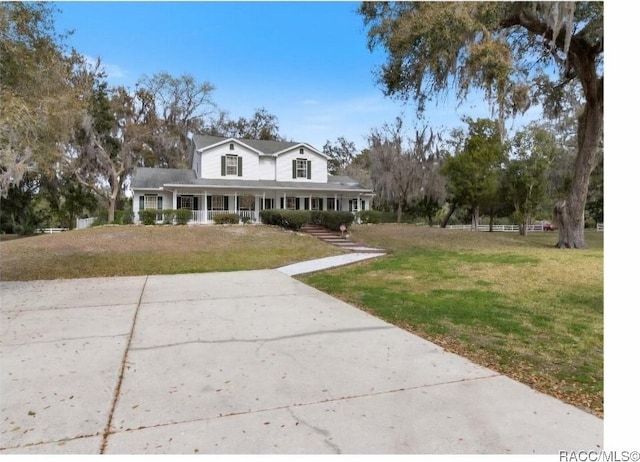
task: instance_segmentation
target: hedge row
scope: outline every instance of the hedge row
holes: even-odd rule
[[[186,225],[192,217],[192,212],[188,209],[164,209],[160,210],[156,209],[146,209],[138,211],[141,222],[146,225],[154,225],[158,219],[162,220],[164,224],[171,224],[175,223],[181,225]]]
[[[340,231],[340,225],[344,224],[347,228],[354,222],[354,216],[351,212],[333,211],[318,211],[296,210],[265,210],[261,212],[261,219],[263,224],[273,225],[297,231],[305,224],[312,223],[329,229],[335,231]]]
[[[341,211],[312,211],[310,219],[312,223],[329,229],[335,231],[340,231],[340,227],[343,223],[348,228],[353,223],[355,216],[351,212]]]
[[[215,224],[238,224],[240,220],[240,216],[238,214],[230,213],[224,213],[222,214],[218,214],[213,216]]]
[[[367,210],[361,211],[358,215],[361,223],[364,224],[395,223],[397,221],[396,217],[393,213],[374,210]]]
[[[260,213],[261,219],[263,224],[279,226],[291,230],[297,231],[305,224],[310,222],[311,212],[303,210],[264,210]]]

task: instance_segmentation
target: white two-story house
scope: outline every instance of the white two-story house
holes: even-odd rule
[[[192,223],[213,223],[213,217],[220,213],[235,213],[246,219],[256,222],[260,222],[260,211],[267,209],[314,210],[336,210],[353,212],[369,210],[373,194],[372,190],[364,188],[350,177],[329,175],[327,169],[327,156],[306,143],[241,139],[196,135],[192,138],[191,169],[136,168],[132,179],[134,221],[140,221],[138,212],[143,209],[188,209],[192,211]]]

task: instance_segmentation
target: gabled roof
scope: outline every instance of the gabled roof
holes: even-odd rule
[[[323,152],[318,150],[314,147],[306,143],[289,141],[258,140],[248,139],[241,139],[229,137],[224,137],[204,135],[194,135],[193,139],[196,150],[200,150],[226,142],[233,141],[243,144],[263,154],[270,155],[276,155],[282,152],[287,151],[298,146],[304,146],[324,156]]]

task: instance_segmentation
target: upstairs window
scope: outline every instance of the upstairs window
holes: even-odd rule
[[[296,178],[306,178],[307,176],[307,161],[304,159],[297,159],[296,162]]]
[[[311,161],[304,159],[294,159],[292,163],[292,176],[295,180],[295,178],[302,178],[311,179]]]
[[[221,157],[221,176],[235,176],[242,177],[242,157],[235,155],[227,155]]]
[[[233,155],[229,155],[227,156],[226,157],[226,175],[237,175],[238,171],[238,157]]]

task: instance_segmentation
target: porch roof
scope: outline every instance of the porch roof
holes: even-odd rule
[[[333,176],[329,175],[327,183],[297,182],[281,182],[273,180],[216,179],[209,179],[197,178],[195,171],[186,169],[145,168],[140,167],[135,170],[131,183],[132,190],[141,189],[180,188],[196,189],[200,188],[204,189],[283,190],[290,191],[294,190],[305,191],[350,192],[364,194],[374,194],[371,190],[363,187],[355,180],[347,176]]]

